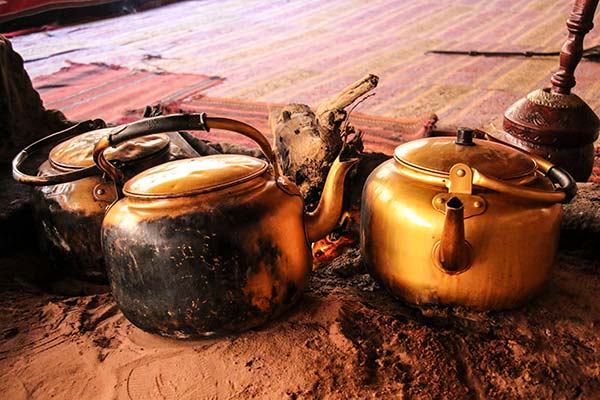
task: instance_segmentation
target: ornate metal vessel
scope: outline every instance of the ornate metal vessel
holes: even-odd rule
[[[361,217],[361,250],[369,271],[394,295],[416,304],[457,304],[482,309],[503,309],[518,306],[539,288],[550,271],[558,242],[561,213],[560,203],[569,201],[576,192],[575,183],[568,173],[546,161],[501,144],[472,138],[472,130],[462,130],[456,140],[446,137],[421,139],[398,146],[393,158],[375,169],[369,177],[363,191]]]
[[[587,181],[592,171],[594,159],[594,142],[598,137],[600,126],[600,119],[585,102],[571,91],[575,84],[574,72],[583,54],[583,42],[585,34],[592,29],[594,13],[598,4],[598,0],[576,0],[573,11],[567,23],[569,35],[561,50],[560,59],[560,68],[551,78],[552,87],[535,90],[511,106],[505,113],[503,123],[503,131],[491,132],[497,139],[545,158],[555,164],[563,167],[578,181]]]
[[[336,161],[331,168],[319,205],[315,211],[305,216],[302,199],[296,186],[281,173],[267,139],[252,127],[241,122],[224,118],[205,118],[203,114],[190,114],[148,119],[113,132],[98,143],[94,152],[97,165],[117,182],[122,180],[121,170],[105,160],[110,147],[152,131],[155,125],[169,123],[186,130],[226,129],[239,133],[257,142],[268,161],[242,155],[215,155],[167,163],[147,170],[129,180],[123,187],[123,197],[108,210],[102,226],[102,242],[114,297],[126,317],[137,326],[149,332],[179,338],[231,333],[255,327],[280,314],[300,298],[312,267],[312,256],[310,243],[326,235],[335,225],[341,212],[344,176],[356,160]]]
[[[13,176],[17,181],[39,187],[35,201],[36,213],[42,228],[43,244],[58,271],[82,279],[106,283],[106,272],[104,266],[100,240],[100,227],[106,209],[116,198],[114,185],[103,177],[101,172],[94,164],[92,153],[96,141],[112,131],[100,120],[82,122],[69,129],[51,135],[29,146],[19,153],[13,161]],[[126,175],[130,177],[147,168],[174,159],[197,156],[196,152],[179,137],[177,132],[150,136],[125,143],[107,154],[112,163],[118,163]],[[31,155],[52,145],[48,158],[38,167],[36,177],[21,171],[21,167]]]

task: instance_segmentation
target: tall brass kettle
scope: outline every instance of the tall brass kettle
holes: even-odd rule
[[[303,200],[295,184],[282,175],[267,139],[256,129],[244,123],[226,118],[211,118],[201,114],[182,114],[143,120],[115,130],[98,142],[93,154],[97,165],[118,183],[123,179],[118,167],[106,160],[105,151],[127,140],[161,130],[196,130],[225,129],[242,134],[258,144],[268,161],[242,155],[215,155],[166,163],[142,172],[124,184],[121,199],[108,210],[102,225],[102,241],[110,283],[118,305],[129,320],[146,331],[179,338],[231,333],[255,327],[280,314],[300,298],[312,267],[311,243],[327,234],[336,224],[341,213],[344,176],[358,159],[336,160],[330,170],[320,202],[314,212],[305,214]]]
[[[397,146],[393,158],[375,169],[369,177],[363,191],[361,215],[361,250],[369,271],[394,295],[416,304],[456,304],[481,309],[500,309],[516,307],[537,291],[549,274],[558,244],[562,202],[568,202],[576,193],[575,181],[566,171],[543,160],[502,144],[473,138],[473,132],[465,129],[460,132],[458,138],[440,137],[417,140]]]

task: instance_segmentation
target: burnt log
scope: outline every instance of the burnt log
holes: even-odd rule
[[[347,123],[348,113],[344,110],[359,98],[375,88],[378,82],[378,77],[374,75],[368,75],[360,80],[346,87],[338,94],[324,101],[317,107],[315,113],[308,105],[300,104],[290,104],[281,109],[273,111],[269,116],[270,129],[274,137],[274,148],[284,174],[293,179],[299,188],[303,196],[308,210],[314,209],[318,202],[327,174],[332,163],[341,150],[344,143],[350,137],[354,138],[346,145],[350,152],[362,152],[361,132],[355,129]]]

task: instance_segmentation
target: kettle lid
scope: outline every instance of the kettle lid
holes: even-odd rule
[[[70,169],[78,169],[88,167],[94,165],[93,154],[94,147],[97,141],[111,132],[112,128],[105,128],[92,131],[76,136],[57,145],[50,152],[49,159],[52,164],[59,167]],[[170,140],[167,135],[155,134],[127,141],[113,148],[107,150],[107,159],[122,162],[129,162],[152,156],[164,150],[169,146]]]
[[[128,181],[123,188],[123,193],[129,196],[138,197],[165,198],[180,197],[211,192],[245,182],[263,174],[267,170],[269,165],[266,161],[245,155],[225,154],[220,154],[173,161],[145,170]]]
[[[510,180],[522,178],[533,174],[537,167],[536,162],[525,153],[503,144],[486,140],[472,138],[472,131],[460,128],[458,137],[434,137],[421,139],[408,142],[397,147],[394,152],[395,160],[410,167],[426,172],[447,175],[454,164],[463,163],[477,169],[488,176],[503,180]]]

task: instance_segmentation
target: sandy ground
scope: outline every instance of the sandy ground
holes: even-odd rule
[[[509,312],[483,313],[457,308],[413,308],[391,298],[364,271],[359,252],[353,244],[341,249],[341,255],[318,267],[300,304],[288,314],[260,329],[233,336],[196,341],[173,341],[147,334],[130,324],[121,314],[109,293],[77,296],[56,295],[29,283],[43,267],[43,257],[26,251],[0,260],[0,390],[4,399],[234,399],[257,398],[277,399],[348,398],[583,398],[600,398],[600,273],[598,253],[593,247],[583,249],[579,240],[565,240],[554,271],[543,291],[525,308]],[[75,285],[62,281],[62,289],[79,290]],[[596,190],[588,192],[588,202],[597,201]],[[571,214],[584,218],[584,212],[571,209]]]

